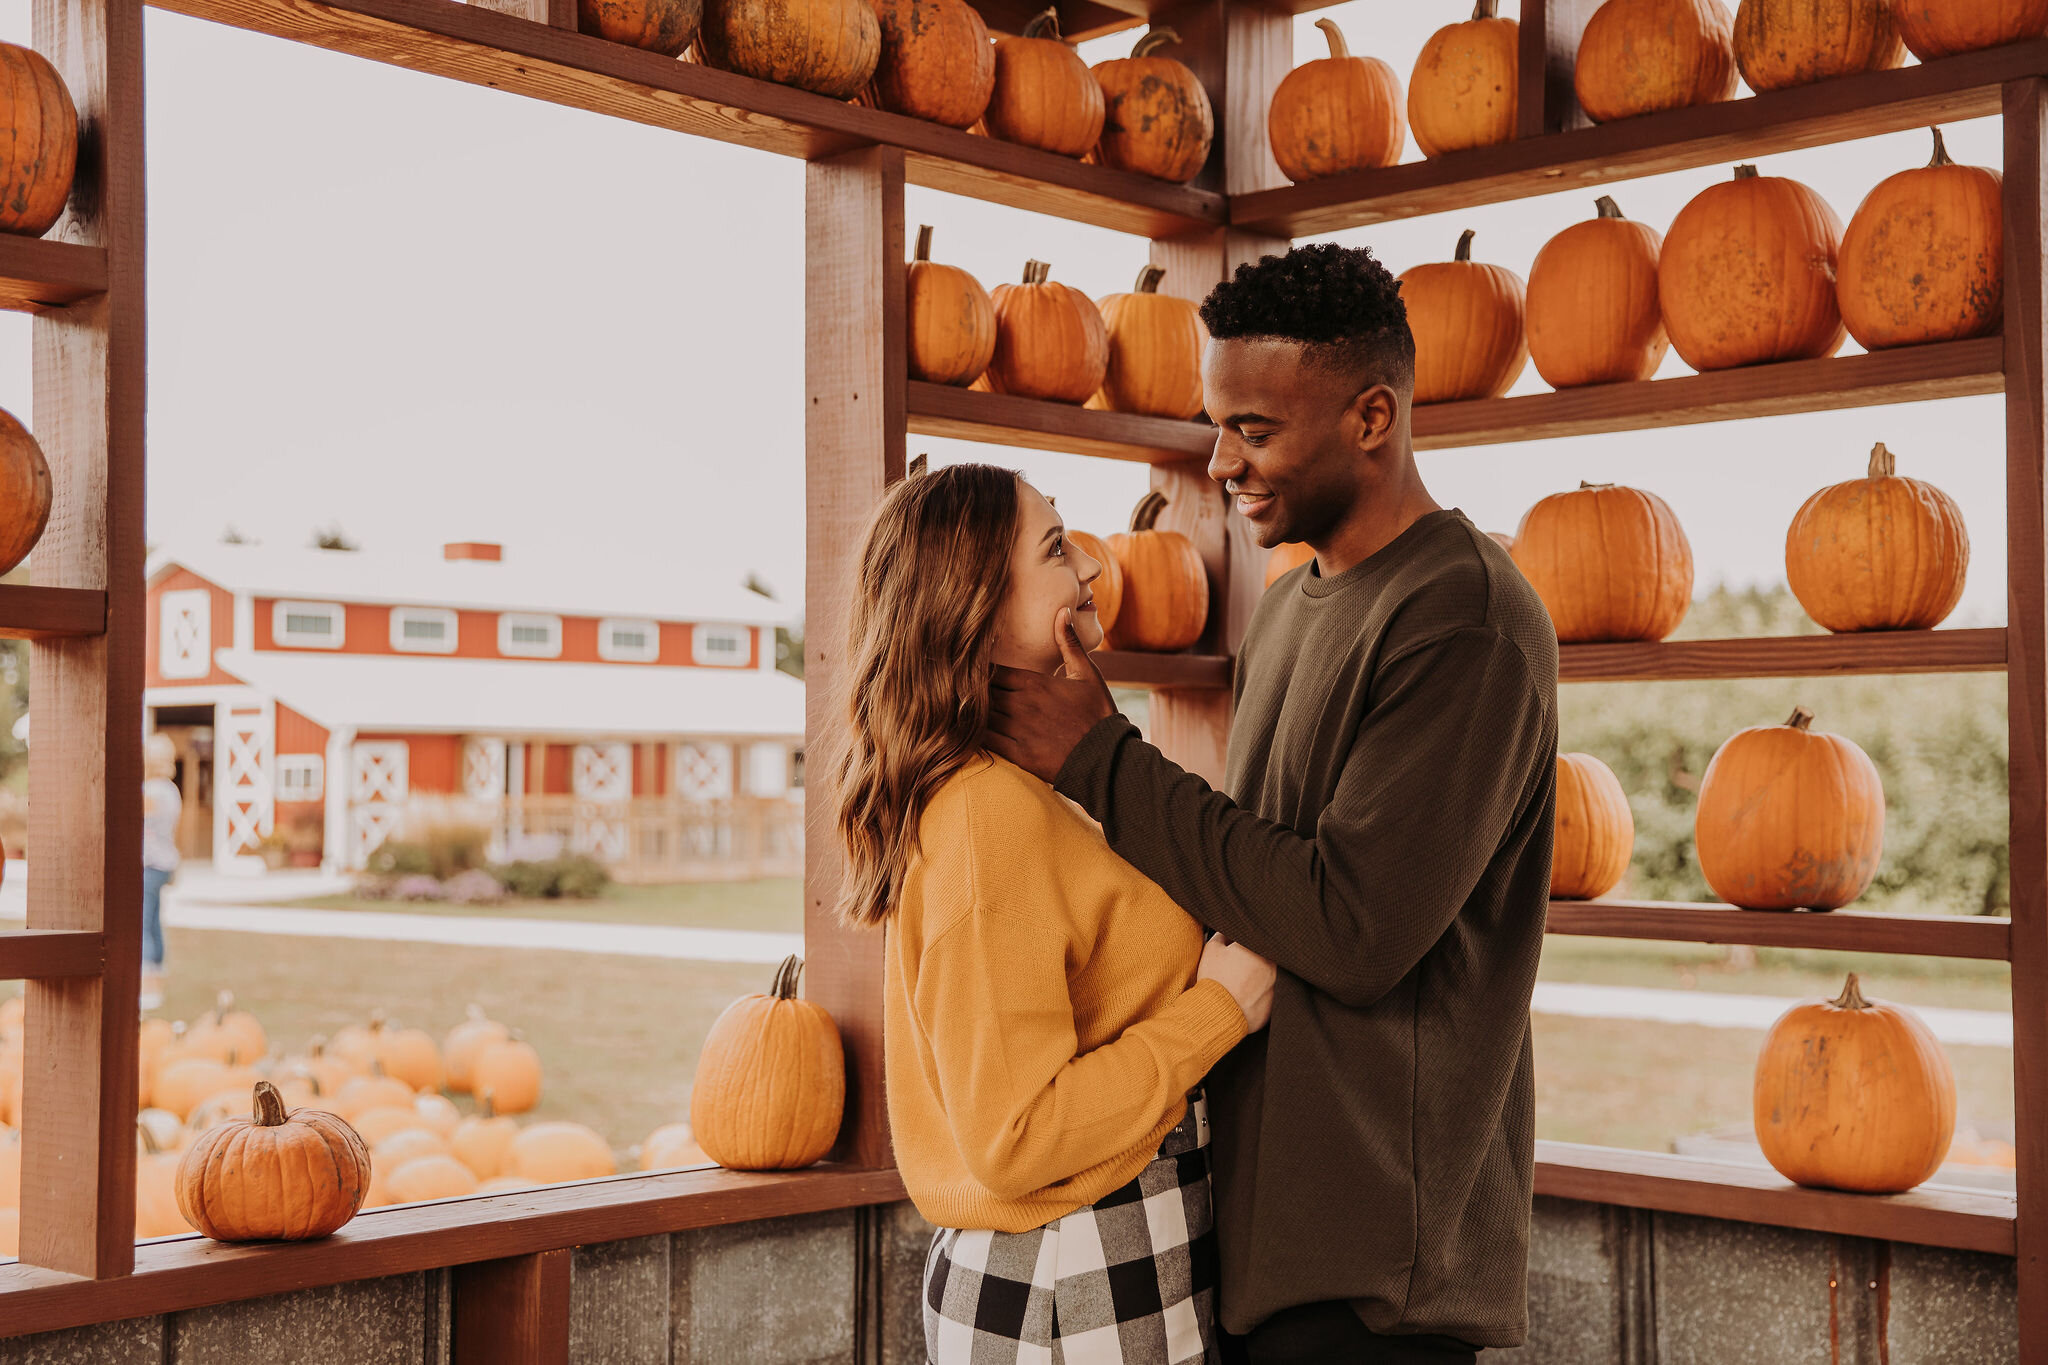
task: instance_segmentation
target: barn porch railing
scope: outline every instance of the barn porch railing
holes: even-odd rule
[[[697,802],[668,796],[602,800],[565,795],[511,796],[501,799],[452,796],[412,796],[398,828],[411,835],[434,825],[475,825],[490,832],[488,855],[495,861],[540,858],[562,853],[584,853],[603,863],[617,882],[634,883],[743,880],[802,876],[804,806],[800,793],[787,797],[739,797]]]

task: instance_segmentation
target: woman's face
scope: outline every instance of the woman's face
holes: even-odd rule
[[[1071,610],[1073,626],[1083,649],[1091,652],[1100,646],[1104,635],[1093,604],[1092,586],[1103,566],[1067,542],[1063,522],[1051,504],[1028,483],[1018,480],[1019,534],[1011,552],[1010,586],[997,624],[996,663],[1037,672],[1052,672],[1062,664],[1055,630],[1061,609]]]

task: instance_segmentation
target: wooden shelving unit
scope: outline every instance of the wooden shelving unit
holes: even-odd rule
[[[1559,647],[1560,682],[1664,681],[1846,675],[2000,671],[2006,667],[2006,631],[2001,628],[1968,629],[1604,644],[1574,644]]]
[[[99,590],[0,583],[0,637],[27,640],[93,636],[106,633],[107,593]]]
[[[1553,934],[1999,960],[2010,958],[2010,922],[1994,917],[1918,915],[1842,910],[1830,912],[1776,912],[1743,910],[1723,904],[1611,900],[1581,901],[1551,901],[1545,929]]]
[[[1134,652],[1100,651],[1092,657],[1108,682],[1157,688],[1228,689],[1232,684],[1233,661],[1229,656],[1176,653],[1157,654]]]
[[[57,240],[35,239],[0,234],[0,309],[35,312],[64,307],[105,291],[107,284],[106,253],[102,248]]]
[[[907,387],[908,430],[911,434],[943,437],[1149,463],[1167,463],[1206,458],[1215,442],[1215,429],[1204,422],[1183,421],[1082,408],[1078,406],[908,380]]]

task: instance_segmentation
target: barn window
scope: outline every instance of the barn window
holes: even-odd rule
[[[747,627],[699,625],[694,628],[692,651],[694,662],[701,665],[728,666],[746,666],[749,661],[749,633]]]
[[[324,760],[321,755],[281,755],[277,758],[275,799],[280,802],[311,802],[323,800],[324,791]]]
[[[276,644],[287,647],[340,649],[345,638],[345,613],[341,604],[282,600],[275,603],[273,611],[273,637]]]
[[[561,650],[561,620],[558,616],[531,614],[506,614],[499,617],[499,652],[504,655],[548,658],[559,657]]]
[[[612,661],[656,662],[660,652],[659,626],[652,620],[624,618],[605,618],[599,622],[598,651],[601,658]]]
[[[451,653],[456,649],[458,636],[456,612],[441,608],[407,607],[392,609],[389,641],[393,650],[404,652]]]

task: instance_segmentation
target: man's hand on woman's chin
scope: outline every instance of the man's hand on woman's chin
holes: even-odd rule
[[[1051,675],[1000,666],[996,669],[987,742],[989,750],[1051,783],[1075,747],[1096,724],[1116,710],[1109,688],[1075,634],[1070,611],[1061,611],[1054,632],[1063,662],[1062,671]]]

